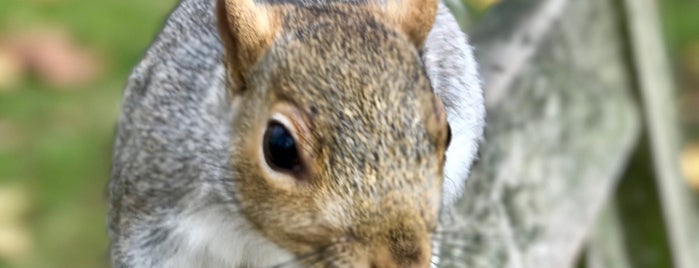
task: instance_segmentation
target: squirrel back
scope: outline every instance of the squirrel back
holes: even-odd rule
[[[450,205],[460,193],[482,134],[484,107],[471,47],[442,3],[416,25],[406,25],[413,9],[390,5],[393,1],[311,1],[271,0],[262,5],[246,0],[213,2],[204,0],[184,0],[168,19],[164,29],[129,78],[118,126],[109,192],[109,229],[114,267],[268,267],[296,260],[296,265],[364,267],[369,264],[379,267],[426,267],[435,255],[430,235],[439,223],[439,208]],[[315,260],[305,262],[298,257],[314,253]],[[448,130],[445,119],[451,127],[451,144],[447,150]],[[402,1],[426,6],[431,1]]]

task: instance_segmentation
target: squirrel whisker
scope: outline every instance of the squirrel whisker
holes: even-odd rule
[[[276,268],[293,267],[293,265],[304,264],[307,266],[312,266],[322,261],[327,261],[323,258],[322,253],[324,252],[330,247],[338,243],[335,243],[330,245],[322,247],[316,250],[302,255],[293,259],[276,265],[269,268]]]

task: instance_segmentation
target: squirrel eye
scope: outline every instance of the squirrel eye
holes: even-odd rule
[[[452,137],[452,133],[451,129],[450,124],[447,124],[447,133],[446,146],[448,147],[450,144]]]
[[[265,158],[267,163],[270,167],[279,171],[293,172],[298,171],[301,167],[300,159],[294,138],[286,127],[280,123],[272,120],[268,125],[264,136],[263,145]]]

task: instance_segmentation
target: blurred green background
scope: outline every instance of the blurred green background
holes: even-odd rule
[[[124,85],[130,70],[139,59],[161,26],[167,14],[177,1],[119,0],[0,0],[0,267],[105,267],[107,258],[104,189],[109,173],[113,133]]]
[[[159,30],[166,15],[175,6],[176,0],[0,0],[0,267],[104,267],[107,263],[107,240],[105,228],[104,187],[108,178],[114,125],[118,114],[122,91],[128,74]],[[678,95],[680,113],[687,139],[686,165],[699,165],[697,144],[699,135],[699,0],[664,0],[659,2],[669,49],[680,87]],[[496,0],[464,0],[475,12],[485,12]]]

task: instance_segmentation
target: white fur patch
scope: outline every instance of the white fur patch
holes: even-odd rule
[[[435,25],[439,25],[430,32],[424,46],[422,58],[428,75],[436,94],[443,100],[447,113],[447,118],[452,130],[452,141],[446,153],[445,174],[443,189],[443,204],[450,207],[463,193],[464,186],[477,152],[478,145],[481,139],[485,122],[485,110],[484,99],[477,70],[477,66],[472,49],[468,44],[467,37],[461,30],[454,18],[446,6],[440,2]]]
[[[178,219],[173,234],[180,241],[183,248],[179,253],[164,262],[163,267],[180,267],[184,268],[197,267],[215,268],[220,267],[270,267],[293,260],[293,255],[287,251],[280,248],[265,238],[251,227],[249,223],[240,215],[235,216],[225,215],[227,209],[207,209],[184,216]]]

